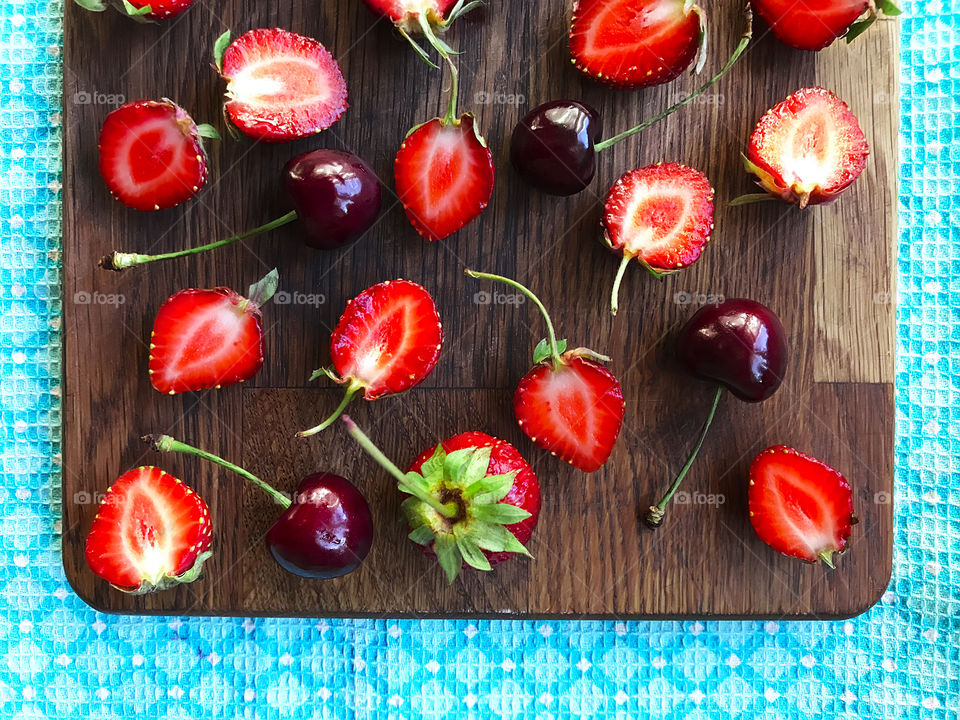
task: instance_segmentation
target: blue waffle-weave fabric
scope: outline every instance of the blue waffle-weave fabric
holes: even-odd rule
[[[3,476],[0,497],[0,718],[266,718],[471,717],[854,718],[960,718],[960,284],[960,153],[957,99],[960,82],[960,0],[905,2],[901,52],[902,89],[897,390],[897,495],[894,575],[880,604],[859,618],[840,623],[706,622],[668,623],[194,619],[117,617],[92,612],[69,590],[59,557],[59,325],[60,55],[62,6],[42,0],[5,0],[0,6],[0,393]]]

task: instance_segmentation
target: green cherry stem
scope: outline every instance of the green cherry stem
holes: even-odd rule
[[[691,454],[666,493],[656,505],[650,507],[644,519],[645,523],[651,528],[655,529],[660,526],[663,520],[666,506],[672,498],[690,469],[702,446],[709,429],[712,423],[718,406],[724,392],[723,386],[718,386],[713,402],[705,423]]]
[[[319,424],[309,429],[298,432],[296,437],[303,438],[311,436],[320,432],[330,426],[343,412],[358,392],[363,389],[363,385],[355,380],[351,380],[347,386],[344,396],[335,411],[327,418]]]
[[[256,476],[244,469],[211,453],[184,443],[164,434],[145,435],[140,439],[151,445],[157,452],[177,452],[201,458],[214,463],[231,471],[246,479],[272,497],[276,503],[286,509],[292,504],[291,500]]]
[[[667,108],[655,116],[644,121],[636,126],[595,144],[593,149],[598,152],[607,148],[626,138],[642,131],[696,100],[721,79],[733,66],[745,51],[752,37],[752,21],[753,17],[751,8],[748,4],[745,10],[746,27],[736,48],[720,71],[699,88],[682,100]]]
[[[485,279],[503,283],[519,291],[534,303],[540,311],[546,322],[548,331],[548,338],[554,369],[559,369],[563,364],[555,330],[550,317],[543,304],[535,294],[523,285],[516,281],[506,277],[498,275],[474,271],[466,268],[465,275],[477,279]]]
[[[204,245],[173,252],[152,255],[115,252],[102,258],[99,262],[100,268],[116,271],[120,271],[135,266],[162,260],[174,259],[204,252],[228,245],[270,231],[288,224],[296,220],[298,216],[297,211],[291,211],[285,215],[260,226],[236,235]]]
[[[397,480],[399,490],[404,493],[413,496],[426,503],[444,517],[449,518],[455,517],[458,511],[458,505],[454,502],[443,503],[429,493],[413,485],[402,471],[382,452],[356,424],[349,416],[343,415],[341,419],[346,426],[348,434],[360,445],[362,449]]]

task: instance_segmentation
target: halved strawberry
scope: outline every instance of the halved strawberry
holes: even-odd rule
[[[482,212],[490,200],[494,183],[494,168],[492,155],[471,114],[464,114],[452,122],[436,118],[413,129],[401,145],[395,160],[395,181],[397,194],[412,225],[427,240],[440,240],[459,230]]]
[[[900,10],[889,0],[803,0],[799,2],[792,0],[751,0],[752,7],[770,27],[774,35],[784,44],[803,50],[818,51],[832,44],[837,38],[846,37],[848,42],[860,34],[876,20],[880,14],[891,16],[900,15]]]
[[[282,29],[253,29],[231,42],[229,30],[218,39],[215,49],[216,65],[227,82],[225,110],[231,122],[248,137],[266,142],[282,142],[306,137],[318,133],[334,124],[347,108],[347,87],[339,65],[327,49],[316,40]]]
[[[140,22],[171,19],[179,15],[186,10],[193,4],[194,0],[74,0],[78,5],[89,11],[100,12],[106,10],[109,5],[131,18]]]
[[[841,473],[822,462],[787,446],[778,445],[768,448],[757,455],[750,467],[748,500],[750,520],[759,538],[779,553],[811,562],[821,559],[832,568],[834,553],[844,552],[854,523],[852,491],[847,481]]]
[[[771,195],[803,207],[832,201],[859,176],[866,164],[869,147],[857,120],[843,101],[831,92],[820,87],[800,89],[765,113],[751,135],[744,163],[747,170],[757,176],[759,185]],[[756,198],[748,195],[738,201],[743,202]]]
[[[673,272],[690,265],[698,259],[710,238],[714,225],[714,191],[707,177],[698,170],[673,162],[661,163],[630,171],[621,176],[610,190],[605,202],[602,222],[605,242],[613,251],[622,254],[622,259],[612,291],[611,306],[613,314],[617,313],[619,287],[628,262],[635,258],[656,276]]]
[[[192,582],[198,577],[203,564],[210,556],[212,529],[208,507],[196,493],[175,477],[156,467],[140,467],[124,474],[107,490],[86,540],[85,554],[88,565],[94,573],[123,591],[140,594],[162,590],[180,583]]]
[[[265,360],[260,308],[275,292],[278,280],[277,270],[273,270],[256,284],[250,286],[247,299],[228,288],[183,290],[170,297],[159,310],[151,333],[149,367],[150,380],[156,390],[169,394],[216,388],[248,380],[258,372]]]
[[[690,0],[575,0],[569,34],[569,41],[573,64],[582,72],[593,78],[618,88],[631,89],[665,83],[675,78],[691,64],[701,48],[705,47],[705,21],[703,11]],[[696,69],[702,68],[702,54]]]
[[[442,327],[434,300],[422,285],[399,279],[374,285],[350,300],[331,337],[331,356],[333,368],[320,368],[313,373],[311,380],[324,375],[347,388],[340,405],[331,416],[315,427],[298,433],[298,437],[305,437],[323,430],[333,422],[357,393],[362,390],[367,401],[405,391],[419,384],[432,372],[438,360],[443,340]]]
[[[129,207],[140,210],[158,210],[171,207],[191,198],[203,188],[208,178],[207,158],[200,137],[216,137],[216,131],[208,125],[197,126],[188,114],[170,100],[157,101],[138,101],[124,104],[107,115],[99,136],[99,162],[100,172],[112,196]]]

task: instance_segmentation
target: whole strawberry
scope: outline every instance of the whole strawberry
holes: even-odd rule
[[[573,64],[583,73],[601,82],[623,89],[640,88],[669,82],[679,76],[701,53],[695,69],[700,70],[705,59],[701,51],[705,48],[706,26],[703,10],[691,0],[575,0],[569,34],[569,43]]]
[[[371,12],[392,22],[402,36],[406,39],[421,58],[433,67],[437,67],[424,49],[415,38],[421,35],[442,56],[452,50],[439,36],[459,17],[482,4],[479,0],[409,0],[363,0],[365,4]]]
[[[203,564],[211,555],[212,526],[208,506],[197,494],[175,477],[156,467],[141,467],[122,474],[106,492],[86,540],[85,555],[88,565],[94,573],[119,589],[129,593],[142,594],[163,590],[181,583],[193,582],[199,575]]]
[[[820,87],[800,89],[766,112],[759,121],[750,138],[744,161],[745,168],[757,177],[757,184],[765,190],[765,194],[741,196],[732,202],[738,204],[774,197],[801,207],[831,202],[859,176],[864,169],[869,152],[868,144],[857,120],[844,102],[833,93]]]
[[[219,37],[214,50],[216,66],[227,83],[225,113],[235,128],[252,139],[272,143],[294,140],[314,135],[334,124],[347,108],[347,86],[338,63],[327,49],[314,39],[278,28],[252,30],[230,42],[229,30]]]
[[[540,341],[534,352],[534,367],[521,379],[514,396],[514,411],[520,428],[538,446],[588,474],[599,470],[607,461],[619,436],[624,416],[624,400],[619,380],[603,365],[611,359],[585,347],[567,350],[567,340],[557,340],[552,321],[539,299],[528,289],[516,281],[501,276],[465,270],[468,276],[502,282],[520,291],[538,307],[547,323],[548,338]]]
[[[752,7],[769,26],[776,37],[785,44],[801,50],[818,51],[830,45],[838,38],[845,37],[848,43],[861,34],[881,16],[893,17],[901,14],[899,8],[889,0],[805,0],[798,2],[791,0],[751,0]]]
[[[315,427],[300,432],[297,437],[306,437],[321,431],[333,423],[357,393],[363,391],[365,400],[373,400],[407,390],[419,384],[432,372],[438,360],[443,340],[442,327],[434,300],[424,287],[412,282],[399,279],[377,284],[367,289],[348,302],[345,310],[331,336],[331,352],[332,368],[321,368],[312,373],[311,380],[325,376],[346,387],[344,398],[332,415]]]
[[[853,512],[853,499],[850,485],[841,473],[822,462],[787,446],[779,445],[768,448],[757,455],[750,467],[748,500],[750,521],[759,538],[779,553],[810,562],[821,560],[830,567],[834,568],[834,555],[841,553],[846,549],[855,519]]]
[[[537,523],[541,504],[539,483],[532,469],[511,444],[480,432],[462,433],[426,450],[415,459],[407,473],[400,471],[348,417],[343,416],[349,433],[376,461],[396,478],[401,492],[410,496],[400,505],[410,529],[408,537],[426,551],[435,555],[449,582],[453,582],[465,566],[485,571],[516,554],[531,556],[525,547]]]
[[[248,380],[258,372],[264,362],[264,347],[260,308],[277,290],[278,272],[274,270],[250,287],[246,299],[228,288],[182,290],[171,297],[161,306],[155,320],[150,342],[149,374],[152,385],[161,393],[172,394],[216,388]]]
[[[130,18],[139,22],[168,20],[178,16],[192,6],[194,0],[106,0],[75,0],[76,4],[87,10],[95,12],[103,12],[110,6]]]
[[[168,99],[159,101],[143,100],[124,104],[107,115],[99,135],[99,170],[112,196],[127,206],[139,210],[159,210],[172,207],[193,197],[205,186],[208,176],[208,161],[202,142],[202,137],[218,139],[219,135],[211,125],[197,125],[184,110]]]

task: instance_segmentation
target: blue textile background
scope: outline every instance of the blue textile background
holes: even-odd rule
[[[882,718],[960,717],[960,458],[960,145],[956,138],[960,56],[958,0],[906,1],[902,30],[902,95],[897,394],[897,510],[895,568],[889,591],[879,605],[860,618],[840,623],[633,623],[348,621],[135,618],[97,615],[68,589],[59,558],[59,295],[60,47],[62,7],[46,0],[4,0],[0,6],[0,384],[3,479],[0,496],[0,715],[4,718],[101,718],[316,717],[444,717],[456,711],[474,716],[605,717]]]

